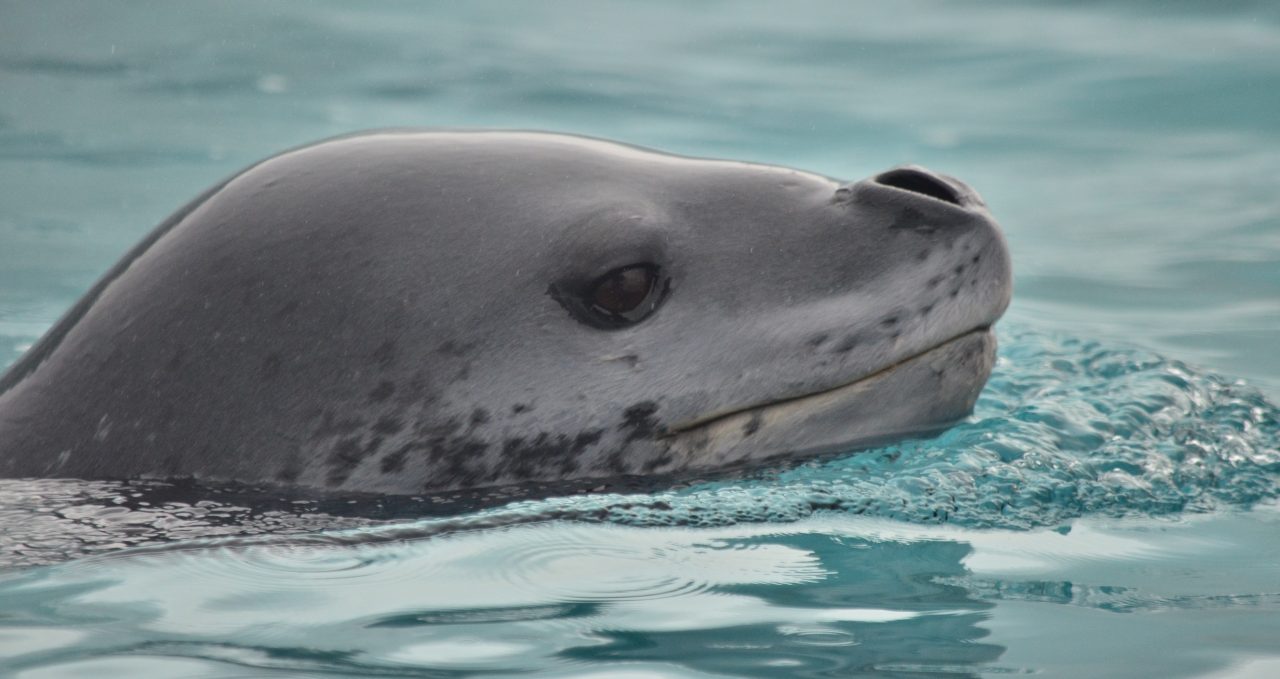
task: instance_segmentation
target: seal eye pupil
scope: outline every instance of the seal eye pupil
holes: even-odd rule
[[[624,317],[640,308],[650,296],[653,291],[657,276],[654,268],[644,265],[632,265],[615,270],[601,277],[596,283],[591,295],[592,304],[597,309],[605,313]]]

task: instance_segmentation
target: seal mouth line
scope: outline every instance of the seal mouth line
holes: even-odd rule
[[[903,365],[975,333],[986,332],[992,328],[989,324],[963,332],[920,352],[911,355],[855,380],[833,387],[792,397],[788,397],[734,409],[696,419],[670,428],[663,438],[670,438],[689,431],[701,428],[716,422],[749,412],[800,401],[837,392],[874,379],[890,372]]]

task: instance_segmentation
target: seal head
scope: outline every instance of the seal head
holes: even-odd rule
[[[969,413],[991,369],[996,344],[990,329],[1011,298],[1010,263],[1004,239],[978,195],[955,179],[909,165],[854,184],[782,167],[678,157],[599,140],[544,133],[387,131],[329,140],[265,160],[210,190],[169,219],[122,261],[0,380],[0,475],[99,478],[182,477],[407,494],[518,483],[714,470],[763,459],[855,448],[944,427]]]

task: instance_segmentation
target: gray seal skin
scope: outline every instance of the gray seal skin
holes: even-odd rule
[[[1010,263],[1003,237],[977,194],[955,179],[908,165],[853,184],[783,167],[680,157],[600,140],[546,133],[394,130],[327,140],[264,160],[206,192],[166,221],[128,255],[0,380],[0,475],[11,477],[186,478],[405,494],[538,482],[705,472],[773,458],[846,450],[945,427],[969,413],[992,367],[996,343],[990,328],[1007,306],[1011,291]]]

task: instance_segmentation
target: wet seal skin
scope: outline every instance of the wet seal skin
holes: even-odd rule
[[[1010,301],[1010,261],[1003,237],[977,194],[958,180],[907,165],[852,184],[783,167],[679,157],[600,140],[546,133],[393,130],[331,139],[264,160],[209,190],[167,220],[122,260],[0,380],[0,475],[7,477],[190,479],[408,495],[519,484],[694,474],[858,447],[937,430],[968,414],[992,367],[995,345],[991,327]]]

